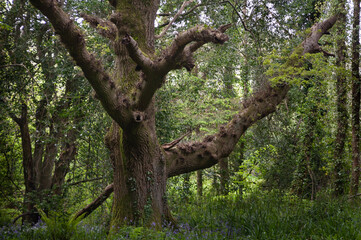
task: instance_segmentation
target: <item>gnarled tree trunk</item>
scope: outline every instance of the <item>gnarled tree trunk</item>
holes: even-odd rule
[[[101,62],[88,52],[83,34],[76,26],[67,14],[53,0],[30,0],[43,14],[47,16],[77,65],[81,67],[86,77],[94,89],[104,108],[114,121],[106,137],[106,143],[111,152],[111,158],[114,164],[114,200],[112,222],[113,228],[123,224],[149,224],[153,222],[160,227],[163,220],[172,221],[165,196],[167,178],[176,175],[210,167],[229,155],[245,130],[258,120],[275,111],[277,106],[285,97],[290,87],[286,82],[273,87],[269,85],[244,102],[240,110],[227,125],[220,128],[217,134],[205,137],[202,141],[163,147],[159,144],[155,130],[155,122],[154,93],[162,86],[169,71],[184,67],[189,70],[194,67],[192,54],[204,44],[209,42],[221,44],[229,39],[223,32],[231,25],[223,26],[216,30],[198,26],[179,34],[171,44],[157,57],[154,53],[154,19],[160,0],[111,0],[110,4],[116,9],[108,21],[83,14],[84,19],[97,29],[100,34],[110,39],[114,48],[116,67],[111,75],[104,69]],[[310,35],[298,48],[286,66],[299,66],[302,62],[302,54],[320,51],[318,40],[335,22],[338,17],[334,17],[314,26]]]

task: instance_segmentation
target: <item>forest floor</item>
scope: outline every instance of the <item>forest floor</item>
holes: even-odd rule
[[[119,230],[118,234],[110,235],[106,231],[110,228],[103,225],[90,225],[84,222],[79,224],[75,230],[70,233],[63,225],[48,227],[43,224],[39,224],[33,227],[9,226],[0,227],[0,239],[74,239],[78,240],[113,239],[256,239],[272,239],[276,240],[285,239],[343,239],[348,240],[361,239],[361,211],[359,203],[351,202],[346,199],[332,199],[326,195],[314,201],[301,199],[292,195],[266,192],[256,192],[242,197],[236,194],[231,194],[227,196],[205,197],[201,200],[187,200],[189,204],[184,204],[184,198],[181,205],[181,199],[171,202],[173,213],[179,224],[179,228],[175,230],[164,226],[162,231],[144,227],[125,227]]]

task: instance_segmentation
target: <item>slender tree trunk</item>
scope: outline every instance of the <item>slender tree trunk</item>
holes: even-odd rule
[[[60,155],[58,161],[56,161],[55,166],[54,173],[51,180],[51,188],[54,192],[58,196],[62,194],[62,187],[64,183],[66,175],[69,170],[71,161],[74,160],[77,153],[77,147],[76,140],[78,136],[77,131],[79,130],[75,127],[67,132],[67,138],[63,142]],[[47,175],[49,175],[48,171],[52,172],[52,169],[54,160],[50,160],[51,164],[48,169],[45,162],[44,169],[46,169],[43,180],[48,180]]]
[[[359,74],[360,68],[359,66],[360,62],[360,53],[359,55],[360,47],[359,30],[360,24],[360,0],[353,0],[354,7],[353,20],[352,43],[352,66],[351,64],[352,72],[352,135],[352,175],[350,191],[350,195],[356,195],[359,189],[360,167],[360,72]]]
[[[229,173],[228,164],[228,159],[226,158],[219,160],[220,178],[220,193],[224,195],[227,195],[228,193]]]
[[[215,167],[213,168],[211,169],[213,169],[212,182],[212,186],[213,190],[216,194],[220,194],[220,189],[218,181],[219,177],[218,176],[217,168]]]
[[[187,174],[183,174],[183,190],[182,188],[183,195],[183,199],[186,203],[187,201],[188,203],[189,199],[191,193],[190,189],[191,185],[190,178],[191,174],[189,173],[185,173]]]
[[[293,182],[293,190],[301,197],[308,198],[312,200],[316,199],[318,189],[322,182],[323,176],[320,170],[322,165],[321,158],[317,153],[317,142],[322,140],[322,134],[319,130],[319,112],[323,110],[319,106],[319,102],[321,101],[322,95],[318,90],[321,86],[316,85],[318,80],[314,77],[313,81],[316,84],[312,86],[308,86],[306,97],[307,101],[305,101],[303,105],[307,107],[307,116],[304,121],[305,134],[302,141],[302,153],[299,159]]]
[[[197,194],[199,198],[202,197],[203,193],[203,177],[202,170],[198,170],[197,173]]]
[[[346,16],[345,1],[341,0],[339,5],[340,13],[337,32],[338,32],[337,47],[336,65],[338,69],[336,78],[337,78],[336,86],[337,98],[337,130],[335,142],[334,157],[335,164],[334,167],[334,196],[340,196],[344,194],[346,184],[348,181],[346,173],[346,166],[344,158],[344,152],[348,123],[347,100],[347,85],[345,71],[346,43]]]
[[[32,149],[29,129],[28,122],[28,109],[26,104],[22,105],[21,117],[19,118],[13,115],[11,116],[14,121],[18,124],[20,128],[22,144],[23,158],[23,165],[24,179],[25,189],[24,202],[23,223],[36,223],[38,220],[38,215],[34,212],[36,212],[35,207],[35,201],[34,197],[37,189],[37,177],[36,175],[37,171],[35,168],[32,153]]]
[[[239,158],[236,162],[234,166],[234,172],[239,172],[242,165],[244,161],[244,155],[245,151],[246,143],[244,139],[245,138],[241,138],[239,142],[240,148]],[[240,175],[237,179],[239,182],[237,188],[238,186],[238,192],[240,196],[241,194],[242,196],[244,187],[243,185],[243,181],[246,180],[242,177]]]
[[[34,166],[32,155],[30,135],[28,126],[27,111],[27,106],[23,105],[22,115],[20,123],[20,127],[22,143],[23,153],[23,167],[25,184],[25,188],[24,205],[26,210],[28,214],[23,217],[23,222],[34,223],[38,221],[38,215],[34,214],[35,210],[35,200],[33,197],[36,191],[37,186],[36,185],[36,170]]]

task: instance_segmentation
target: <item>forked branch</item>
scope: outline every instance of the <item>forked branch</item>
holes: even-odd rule
[[[136,41],[130,36],[125,36],[122,42],[127,48],[129,55],[132,59],[144,73],[143,82],[139,84],[140,92],[136,106],[137,110],[144,111],[150,102],[150,101],[157,89],[161,87],[168,72],[175,69],[179,69],[183,67],[190,71],[194,67],[193,52],[205,44],[210,42],[218,44],[222,44],[228,40],[228,36],[223,32],[231,26],[229,24],[223,26],[216,30],[202,26],[197,26],[178,35],[173,42],[156,60],[152,60],[143,54]]]
[[[130,35],[126,34],[124,38],[122,40],[122,45],[123,43],[126,47],[128,51],[129,55],[132,59],[138,66],[140,71],[141,69],[145,74],[150,75],[154,74],[154,72],[157,66],[156,65],[151,59],[144,55],[140,48],[139,49],[138,44]]]
[[[261,90],[257,92],[250,98],[243,102],[240,110],[226,126],[222,126],[216,134],[208,136],[201,141],[184,144],[180,144],[173,148],[166,150],[167,158],[167,175],[169,177],[210,167],[218,163],[219,160],[228,156],[233,150],[244,132],[257,121],[276,111],[277,107],[286,96],[290,88],[289,83],[283,82],[274,87],[268,84]],[[294,66],[299,66],[302,62],[302,56],[307,53],[315,53],[321,51],[318,42],[321,37],[335,24],[338,16],[333,16],[323,22],[316,24],[311,28],[311,32],[308,36],[295,50],[292,57],[285,63],[285,67]]]

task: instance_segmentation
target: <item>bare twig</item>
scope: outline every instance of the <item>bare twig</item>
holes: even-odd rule
[[[25,213],[24,213],[16,217],[12,222],[14,224],[15,224],[17,220],[25,216],[35,214],[31,212],[27,212]]]
[[[169,143],[167,143],[163,145],[162,146],[163,149],[168,150],[172,148],[176,145],[183,139],[187,136],[189,136],[191,133],[191,131],[188,132],[177,139],[176,139]]]
[[[169,23],[169,21],[168,21],[156,27],[158,28],[162,28],[168,25]]]
[[[31,78],[35,83],[35,80],[32,73],[30,71],[24,64],[9,64],[7,65],[0,65],[0,68],[16,67],[20,67],[25,68],[25,69]]]
[[[197,8],[205,4],[198,4],[194,6],[193,6],[190,10],[185,13],[181,14],[181,16],[186,16],[190,14],[192,12]],[[172,15],[169,13],[161,13],[157,15],[159,16],[163,16],[164,17]]]
[[[184,1],[181,7],[174,17],[173,18],[169,23],[165,29],[158,35],[155,36],[156,39],[162,38],[166,33],[171,26],[174,22],[181,14],[184,10],[185,7],[194,1],[195,0],[190,0],[188,1]]]
[[[350,199],[354,198],[358,196],[361,196],[361,193],[357,193],[359,194],[349,196],[348,199]]]
[[[252,34],[252,33],[247,27],[244,21],[243,20],[242,16],[241,16],[234,5],[229,1],[224,1],[220,3],[228,3],[233,9],[238,16],[241,21],[242,25],[243,25],[244,29]]]
[[[99,178],[87,179],[76,182],[68,184],[68,186],[72,186],[77,185],[83,183],[95,181],[104,179],[102,178],[104,177],[97,177]]]

